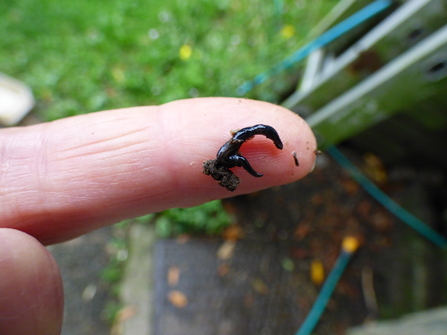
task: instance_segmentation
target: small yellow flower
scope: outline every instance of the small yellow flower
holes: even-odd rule
[[[355,252],[358,249],[359,245],[359,241],[355,237],[349,236],[344,238],[342,243],[342,247],[346,252],[351,253]]]
[[[179,55],[180,59],[185,60],[189,59],[191,57],[192,53],[192,49],[190,45],[186,44],[182,45],[179,51]]]
[[[280,33],[282,37],[288,39],[292,37],[295,33],[295,28],[293,26],[289,24],[290,25],[286,25],[282,28]]]
[[[123,69],[119,66],[114,66],[111,71],[112,73],[113,79],[114,77],[115,82],[120,83],[124,82],[125,80],[125,73]]]

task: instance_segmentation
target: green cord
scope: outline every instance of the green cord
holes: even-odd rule
[[[380,203],[392,213],[409,226],[435,244],[439,247],[443,248],[447,248],[447,239],[435,231],[426,224],[417,218],[399,205],[389,197],[376,186],[355,167],[335,146],[330,146],[327,151],[345,170],[349,172],[352,177],[372,196]]]

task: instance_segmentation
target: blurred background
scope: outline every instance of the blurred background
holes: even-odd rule
[[[178,99],[202,96],[234,96],[238,86],[283,58],[287,50],[291,51],[303,44],[304,38],[323,15],[329,11],[336,1],[218,1],[92,1],[82,0],[74,3],[49,1],[1,1],[1,56],[2,72],[23,81],[32,87],[37,103],[35,114],[43,121],[102,110],[129,106],[159,104]]]
[[[447,18],[446,3],[441,0],[379,1],[357,0],[250,0],[244,1],[112,0],[106,1],[0,0],[0,115],[1,126],[26,125],[102,110],[133,106],[160,104],[179,99],[214,96],[242,96],[284,105],[306,118],[316,133],[322,151],[314,174],[297,183],[188,209],[174,209],[123,222],[49,248],[61,266],[66,296],[64,334],[151,334],[155,335],[222,334],[294,334],[304,323],[338,259],[347,253],[342,246],[346,237],[353,237],[360,248],[352,260],[325,308],[323,316],[314,316],[315,334],[396,334],[397,328],[371,333],[349,329],[354,326],[447,304],[446,247],[446,158],[443,154],[446,135]],[[404,334],[438,334],[432,325],[447,325],[447,311],[423,330],[412,325]],[[352,161],[368,180],[362,181],[350,166]],[[388,200],[401,204],[403,211],[391,211]],[[344,162],[333,145],[337,144],[349,162]],[[384,194],[371,191],[370,182]],[[419,218],[408,218],[406,209]],[[311,327],[298,335],[312,334]]]

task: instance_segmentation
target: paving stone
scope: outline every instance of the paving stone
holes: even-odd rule
[[[63,280],[65,305],[64,312],[64,321],[62,335],[84,335],[88,334],[103,335],[110,335],[110,326],[104,318],[103,312],[107,304],[112,298],[109,292],[110,286],[101,279],[101,272],[109,261],[109,256],[106,250],[107,242],[113,237],[111,227],[106,227],[64,243],[59,244],[48,247],[60,267]]]
[[[410,314],[399,319],[395,320],[376,322],[366,326],[353,328],[347,332],[347,335],[447,335],[447,307],[439,308],[422,312]]]
[[[155,304],[154,335],[246,335],[291,334],[295,333],[304,315],[300,305],[314,289],[301,284],[299,272],[288,272],[281,263],[287,259],[290,245],[286,243],[268,243],[248,241],[229,242],[213,239],[193,238],[185,242],[172,239],[158,241],[156,245],[155,286]]]

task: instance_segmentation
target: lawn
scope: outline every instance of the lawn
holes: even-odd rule
[[[304,44],[308,33],[322,17],[336,4],[337,0],[248,0],[244,1],[176,0],[153,1],[133,0],[84,0],[70,1],[46,0],[0,0],[0,71],[23,81],[32,87],[37,103],[34,113],[40,120],[45,121],[107,109],[141,105],[159,104],[178,99],[200,96],[235,96],[237,86],[266,70]],[[271,90],[273,79],[253,92],[249,97],[276,102],[278,95]],[[276,85],[281,87],[281,79],[277,79]]]

